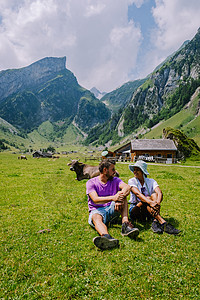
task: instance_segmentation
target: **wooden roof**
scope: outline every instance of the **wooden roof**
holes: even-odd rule
[[[115,153],[119,152],[123,152],[129,150],[130,150],[131,146],[131,142],[129,142],[125,144],[114,150],[116,151],[114,151]]]
[[[173,140],[167,139],[136,139],[131,141],[131,150],[168,150],[172,150],[177,151],[177,147],[175,145]]]

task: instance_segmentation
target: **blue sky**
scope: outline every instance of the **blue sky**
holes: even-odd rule
[[[144,60],[145,53],[152,50],[151,39],[151,32],[153,28],[156,28],[156,24],[153,17],[152,12],[152,8],[155,7],[155,1],[153,0],[148,0],[150,1],[145,1],[141,7],[136,7],[136,5],[134,4],[130,5],[128,9],[128,18],[129,20],[133,20],[136,24],[136,25],[140,27],[142,34],[142,39],[140,49],[138,52],[136,69],[135,67],[133,70],[133,74],[132,75],[135,77],[140,76],[140,70],[142,67],[142,65],[145,69],[144,62],[143,64]],[[130,75],[131,76],[131,72]]]
[[[47,56],[66,56],[67,60],[66,67],[72,71],[82,86],[88,89],[95,87],[102,91],[110,92],[128,81],[145,77],[169,55],[178,49],[184,41],[192,39],[200,26],[200,0],[194,0],[76,0],[0,0],[0,70],[23,67]]]

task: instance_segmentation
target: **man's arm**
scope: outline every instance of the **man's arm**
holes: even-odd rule
[[[129,194],[131,190],[131,187],[127,184],[123,182],[121,182],[119,186],[124,195],[124,197],[127,197]]]
[[[89,195],[93,202],[99,204],[103,204],[111,201],[118,202],[123,202],[124,196],[123,192],[121,191],[117,192],[117,194],[109,196],[103,196],[99,197],[96,191],[92,191],[94,192],[89,193]]]
[[[119,186],[120,189],[122,189],[115,194],[116,195],[106,196],[98,196],[98,195],[96,191],[93,191],[90,193],[89,194],[90,197],[94,203],[101,204],[106,203],[111,201],[123,203],[123,202],[125,198],[130,192],[130,186],[127,184],[123,182],[121,182]]]

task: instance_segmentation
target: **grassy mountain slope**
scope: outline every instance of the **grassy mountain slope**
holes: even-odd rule
[[[42,148],[46,148],[51,145],[56,148],[60,148],[65,147],[65,145],[75,144],[81,141],[83,137],[81,132],[72,124],[67,125],[62,127],[62,124],[58,124],[52,123],[48,121],[43,122],[38,128],[27,134],[22,133],[12,125],[6,121],[0,118],[0,141],[12,151],[20,151],[24,152],[28,149],[36,150]]]
[[[28,137],[32,140],[33,146],[35,149],[42,148],[46,148],[50,145],[54,146],[55,148],[59,148],[66,145],[67,144],[74,144],[81,139],[82,139],[82,135],[80,131],[72,124],[71,124],[65,128],[60,129],[60,132],[58,126],[53,123],[46,121],[39,126],[37,130],[35,130],[28,134]]]
[[[195,93],[190,102],[179,112],[167,120],[162,122],[157,126],[155,126],[152,130],[145,134],[144,134],[143,138],[161,138],[162,136],[163,129],[167,127],[172,127],[176,129],[180,129],[183,132],[189,137],[194,139],[199,146],[200,144],[200,120],[199,107],[200,99],[199,88]]]
[[[182,131],[189,137],[194,139],[199,146],[200,144],[200,116],[193,118],[193,120],[188,122],[189,119],[190,121],[191,115],[191,114],[187,112],[181,111],[169,119],[163,122],[154,128],[150,131],[148,133],[144,134],[142,138],[153,139],[162,138],[162,135],[163,129],[170,126],[176,129],[180,129]],[[181,124],[185,123],[184,124],[184,125]]]
[[[28,148],[29,144],[31,144],[31,140],[28,138],[26,134],[22,133],[12,125],[6,121],[4,119],[0,118],[0,140],[10,149],[14,151],[18,149],[23,149]]]

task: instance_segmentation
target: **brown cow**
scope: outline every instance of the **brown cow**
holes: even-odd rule
[[[80,181],[84,179],[89,179],[98,176],[100,174],[99,167],[100,166],[94,166],[88,165],[78,161],[79,160],[72,160],[72,162],[67,164],[69,166],[71,171],[75,171],[77,176],[76,180]],[[116,176],[119,177],[119,175],[117,171],[116,172]]]

